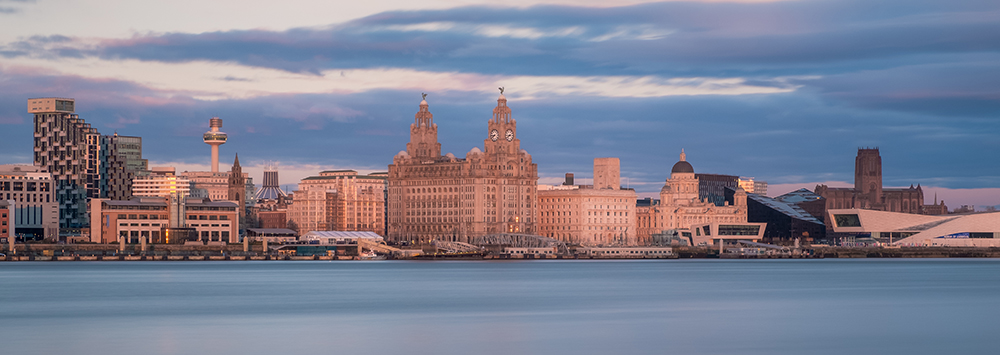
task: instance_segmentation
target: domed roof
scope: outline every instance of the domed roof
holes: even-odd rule
[[[478,147],[474,147],[470,150],[469,154],[479,154],[483,152],[478,148]]]
[[[685,161],[676,162],[671,171],[671,173],[694,173],[694,170],[691,164]]]
[[[693,167],[690,163],[686,162],[686,155],[682,149],[680,156],[680,161],[674,164],[672,168],[671,173],[694,173]]]

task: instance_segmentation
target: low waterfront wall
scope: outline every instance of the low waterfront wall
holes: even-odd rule
[[[218,245],[147,245],[147,251],[143,252],[140,245],[126,245],[125,250],[118,250],[119,244],[16,244],[17,255],[10,254],[4,244],[3,252],[7,254],[0,257],[0,261],[213,261],[236,260],[357,260],[356,256],[298,256],[271,254],[266,256],[261,251],[261,245],[251,246],[251,251],[244,253],[242,244]],[[812,251],[812,256],[818,258],[1000,258],[1000,248],[954,247],[896,247],[892,248],[870,247],[846,247],[812,246],[802,248]],[[683,259],[688,258],[719,258],[718,249],[703,247],[674,247],[672,257]],[[484,255],[478,259],[509,259],[493,255]],[[574,259],[574,256],[560,256],[559,259]],[[438,259],[433,257],[425,257],[422,259]],[[774,258],[770,256],[762,258]]]

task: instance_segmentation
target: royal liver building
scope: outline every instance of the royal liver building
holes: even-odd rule
[[[536,234],[537,217],[537,166],[526,151],[521,149],[515,120],[511,117],[511,111],[502,90],[491,118],[488,122],[483,151],[474,146],[463,159],[449,153],[441,156],[441,146],[437,139],[437,126],[434,122],[426,100],[421,101],[419,110],[410,129],[411,138],[405,150],[398,153],[389,167],[388,240],[418,243],[441,240],[466,242],[471,237],[500,233]]]

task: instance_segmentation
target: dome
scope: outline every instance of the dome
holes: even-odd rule
[[[675,164],[670,172],[673,173],[694,173],[694,171],[693,166],[689,163],[685,161],[680,161],[676,163]]]
[[[680,159],[672,168],[671,173],[694,173],[693,167],[690,163],[686,162],[686,155],[683,149],[680,155]]]
[[[404,151],[400,151],[396,156],[401,156],[408,157],[409,155],[405,150]]]
[[[454,159],[456,158],[453,153],[448,152],[445,156],[450,159]]]

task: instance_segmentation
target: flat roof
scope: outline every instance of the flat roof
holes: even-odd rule
[[[247,228],[247,231],[253,232],[257,234],[290,234],[295,235],[298,233],[294,230],[283,228]]]

